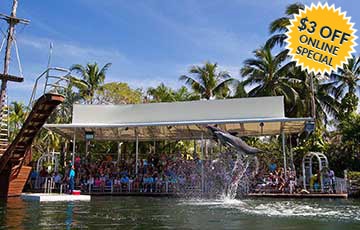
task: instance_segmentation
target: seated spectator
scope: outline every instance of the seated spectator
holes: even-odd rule
[[[121,185],[120,178],[117,176],[114,180],[113,184],[114,186],[114,190],[117,191],[121,191]]]
[[[128,189],[128,188],[130,181],[129,177],[127,175],[123,175],[120,179],[120,183],[122,190],[127,191]]]
[[[99,177],[96,177],[94,181],[94,186],[96,187],[100,187],[102,182]]]

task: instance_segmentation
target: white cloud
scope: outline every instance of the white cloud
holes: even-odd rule
[[[141,89],[145,90],[150,87],[156,87],[162,83],[166,84],[165,85],[174,89],[177,89],[181,87],[182,86],[181,82],[177,81],[171,81],[160,78],[145,78],[143,79],[124,79],[124,82],[128,83],[129,86],[134,89],[139,88],[143,88]]]
[[[53,43],[53,51],[54,55],[62,57],[66,59],[73,59],[78,58],[85,59],[83,58],[90,59],[100,59],[115,60],[123,62],[127,62],[127,58],[117,50],[115,49],[96,48],[92,47],[79,45],[74,43],[65,41],[53,40],[48,38],[36,37],[22,37],[19,42],[22,45],[26,46],[47,52],[51,43]]]
[[[137,6],[141,12],[148,17],[156,21],[166,29],[170,30],[178,35],[180,39],[190,41],[195,46],[197,50],[204,52],[204,58],[207,58],[205,53],[207,52],[213,56],[218,56],[217,61],[221,61],[221,59],[228,62],[241,64],[242,59],[248,56],[255,49],[260,45],[266,41],[255,33],[250,33],[242,32],[241,38],[238,33],[225,29],[224,26],[206,23],[203,23],[201,19],[209,16],[207,15],[202,15],[200,10],[198,13],[200,15],[191,15],[194,17],[191,25],[180,20],[176,20],[172,17],[164,14],[165,13],[157,8],[153,8],[151,4],[139,4]]]

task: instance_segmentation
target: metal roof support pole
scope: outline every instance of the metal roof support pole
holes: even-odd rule
[[[310,179],[313,175],[313,169],[312,171],[313,165],[312,166],[313,161],[312,158],[313,160],[313,154],[310,154],[309,159],[309,171]]]
[[[155,138],[153,142],[154,146],[154,154],[156,154],[156,142]]]
[[[302,165],[303,179],[303,186],[305,190],[307,190],[306,183],[306,170],[305,163],[306,155],[305,155],[302,160]]]
[[[76,128],[74,128],[73,143],[72,159],[72,164],[73,166],[75,162],[75,158],[76,144]]]
[[[285,139],[285,133],[286,132],[282,131],[282,148],[284,160],[284,177],[287,178],[287,167],[286,154]]]
[[[136,131],[136,163],[135,174],[138,175],[138,157],[139,143],[138,134]]]
[[[193,155],[193,159],[196,159],[197,153],[197,146],[196,139],[194,139],[194,148]]]
[[[121,147],[123,143],[124,142],[118,142],[118,151],[117,162],[117,166],[119,164],[121,157]]]
[[[89,163],[88,161],[89,157],[89,140],[85,140],[85,160]]]
[[[290,153],[291,166],[291,170],[294,171],[295,171],[295,168],[293,156],[292,144],[291,135],[289,136],[290,138],[290,142],[289,143],[290,147],[289,145]]]
[[[321,192],[324,192],[324,188],[323,177],[323,172],[322,161],[318,154],[315,155],[317,156],[319,163],[319,170],[320,178]]]
[[[203,194],[204,190],[204,185],[205,187],[204,178],[204,140],[203,133],[201,133],[201,190]]]

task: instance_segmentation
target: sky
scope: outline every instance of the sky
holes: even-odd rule
[[[162,82],[169,86],[177,88],[183,84],[178,80],[180,75],[187,74],[190,67],[208,61],[217,62],[221,69],[230,72],[233,77],[241,79],[239,72],[244,60],[252,57],[252,51],[264,44],[269,36],[269,26],[270,22],[284,15],[285,7],[291,3],[300,2],[308,5],[319,1],[249,0],[140,0],[135,1],[117,0],[71,0],[53,1],[43,0],[29,1],[19,0],[17,17],[28,19],[32,22],[28,26],[21,25],[17,26],[17,40],[25,83],[9,83],[8,88],[9,101],[18,100],[27,103],[36,77],[46,69],[49,55],[49,43],[53,42],[53,54],[51,60],[51,66],[57,66],[67,68],[74,64],[84,64],[96,62],[101,66],[110,61],[112,65],[107,74],[107,82],[115,81],[126,82],[133,88],[145,88],[158,85]],[[354,23],[356,29],[360,29],[360,0],[333,0],[328,2],[344,10]],[[0,12],[10,14],[12,0],[4,0],[0,5]],[[15,53],[13,49],[10,74],[19,75]],[[0,24],[1,31],[6,31],[8,25],[3,20]],[[358,56],[360,48],[356,46]]]

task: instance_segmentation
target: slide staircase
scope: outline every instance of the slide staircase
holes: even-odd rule
[[[32,109],[28,115],[22,127],[12,142],[8,144],[7,148],[0,153],[0,197],[16,196],[20,195],[26,183],[32,168],[28,165],[31,161],[31,149],[33,141],[49,117],[59,104],[60,104],[65,100],[64,96],[58,93],[58,88],[65,88],[60,85],[60,82],[68,79],[65,77],[50,76],[49,71],[54,70],[64,72],[69,76],[69,72],[70,71],[58,68],[48,68],[45,72],[40,75],[36,80],[32,95],[30,99],[30,106]],[[32,104],[36,96],[36,92],[38,81],[42,79],[43,76],[45,80],[45,89],[42,91],[43,95],[38,98],[34,104]],[[56,79],[55,83],[49,81],[51,79]]]
[[[21,194],[22,189],[25,184],[30,171],[31,170],[22,170],[23,163],[29,163],[29,157],[31,160],[31,146],[34,139],[51,114],[59,104],[64,101],[63,95],[47,93],[40,97],[35,104],[32,110],[28,116],[23,126],[12,143],[8,147],[2,155],[0,159],[0,196],[12,196]],[[15,186],[20,189],[12,189],[5,191],[4,187],[11,187],[12,181],[17,182]],[[22,179],[18,178],[19,173],[26,174],[21,176]],[[10,184],[10,186],[7,186],[3,183]],[[12,194],[7,192],[12,190]]]

